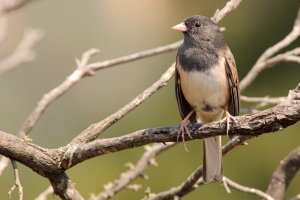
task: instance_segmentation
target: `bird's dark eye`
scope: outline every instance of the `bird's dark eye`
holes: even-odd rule
[[[196,22],[195,25],[195,27],[200,27],[202,25],[198,22]]]

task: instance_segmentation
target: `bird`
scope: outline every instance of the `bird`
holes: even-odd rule
[[[182,22],[172,27],[174,29],[183,33],[184,38],[182,43],[177,52],[175,70],[175,90],[177,103],[180,115],[183,119],[179,129],[177,138],[182,137],[183,143],[185,132],[191,137],[189,132],[186,126],[190,123],[200,123],[204,124],[221,120],[226,120],[227,130],[227,135],[230,128],[230,122],[234,120],[234,116],[239,115],[240,105],[240,94],[238,74],[234,58],[232,53],[225,41],[219,26],[208,17],[199,15],[195,15],[187,18]],[[207,138],[203,140],[203,183],[218,182],[222,182],[223,176],[221,135]]]

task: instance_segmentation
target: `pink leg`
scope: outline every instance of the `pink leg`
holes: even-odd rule
[[[180,126],[177,137],[177,141],[179,140],[180,136],[181,136],[184,146],[186,150],[187,151],[188,151],[185,143],[185,139],[184,135],[186,132],[191,139],[192,139],[191,135],[189,131],[186,126],[188,125],[189,121],[189,119],[191,116],[195,111],[196,110],[193,110],[188,113],[188,114],[183,120]]]
[[[233,116],[227,111],[225,111],[225,115],[227,115],[225,117],[222,121],[226,120],[226,127],[227,125],[226,130],[227,138],[228,136],[228,135],[230,127],[230,121],[235,122],[235,120],[234,116]]]

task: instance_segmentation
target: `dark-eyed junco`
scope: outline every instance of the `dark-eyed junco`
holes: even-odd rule
[[[193,16],[188,18],[183,22],[171,28],[183,32],[184,36],[183,44],[179,47],[176,60],[176,75],[175,80],[176,96],[180,114],[183,119],[178,135],[184,139],[184,132],[189,132],[184,128],[189,122],[193,123],[197,122],[202,123],[206,123],[221,120],[225,110],[225,119],[227,122],[227,132],[229,128],[229,122],[234,116],[239,115],[240,103],[239,80],[234,58],[229,48],[225,42],[219,27],[211,20],[207,17],[203,16]],[[204,139],[203,174],[203,181],[206,183],[213,181],[221,182],[223,177],[222,160],[221,136]]]

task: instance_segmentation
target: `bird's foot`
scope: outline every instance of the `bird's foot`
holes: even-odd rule
[[[235,124],[236,121],[234,117],[235,116],[232,116],[227,110],[225,114],[226,114],[226,115],[224,119],[223,118],[222,122],[225,121],[226,121],[226,133],[228,138],[229,136],[228,133],[229,135],[230,126],[230,122],[234,122]]]
[[[187,127],[187,123],[183,122],[182,122],[179,128],[179,130],[177,136],[177,141],[178,143],[180,136],[182,139],[182,141],[184,145],[185,150],[188,152],[188,151],[185,141],[185,134],[186,132],[188,136],[192,139],[190,132]]]
[[[179,128],[179,130],[177,136],[177,141],[178,143],[180,136],[182,139],[182,141],[184,145],[185,150],[188,152],[187,145],[186,147],[185,140],[185,133],[187,133],[187,135],[191,138],[189,139],[193,139],[190,132],[187,127],[188,123],[189,125],[189,120],[190,116],[194,113],[194,110],[192,110],[183,120]]]

